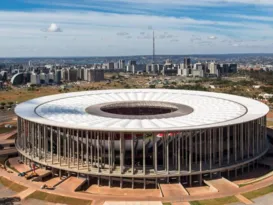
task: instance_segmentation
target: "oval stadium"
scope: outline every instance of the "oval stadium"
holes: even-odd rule
[[[24,163],[34,162],[44,168],[58,173],[62,175],[74,175],[84,177],[88,180],[89,184],[95,183],[102,185],[134,188],[139,187],[157,187],[158,183],[181,183],[186,186],[202,185],[203,180],[223,176],[228,179],[236,177],[254,169],[258,159],[262,158],[269,148],[266,131],[266,118],[269,108],[262,103],[248,98],[226,94],[207,92],[180,90],[154,89],[127,89],[125,90],[105,90],[68,93],[42,97],[25,102],[17,106],[15,111],[18,117],[18,133],[16,141],[16,147]]]

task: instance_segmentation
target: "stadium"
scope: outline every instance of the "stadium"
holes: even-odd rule
[[[203,180],[223,176],[229,179],[250,171],[255,168],[258,159],[262,158],[268,150],[268,143],[266,131],[266,118],[269,108],[262,103],[248,98],[220,93],[180,90],[154,89],[127,89],[125,90],[107,90],[67,93],[38,98],[19,104],[15,111],[18,117],[18,133],[16,141],[16,147],[23,161],[28,164],[34,162],[41,167],[62,175],[74,175],[87,178],[89,184],[95,183],[101,185],[127,187],[157,188],[158,183],[181,183],[185,186],[202,185]]]

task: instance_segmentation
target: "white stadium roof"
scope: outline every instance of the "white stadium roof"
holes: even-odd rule
[[[16,114],[22,118],[30,121],[48,125],[76,129],[96,130],[107,131],[134,131],[138,132],[188,130],[218,127],[241,123],[257,119],[264,116],[268,113],[269,109],[266,105],[257,101],[248,98],[232,95],[208,92],[181,90],[153,89],[126,89],[121,90],[107,90],[78,92],[54,95],[38,98],[19,104],[15,110]],[[192,112],[188,114],[179,116],[175,115],[167,118],[163,117],[153,117],[137,119],[127,118],[125,114],[120,118],[114,118],[107,116],[90,114],[86,112],[87,107],[110,103],[129,102],[127,101],[159,102],[180,104],[192,108]]]

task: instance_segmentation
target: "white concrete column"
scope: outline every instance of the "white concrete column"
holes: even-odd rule
[[[35,157],[35,146],[34,148],[35,144],[35,133],[36,135],[35,130],[35,123],[32,123],[32,137],[31,142],[32,140],[31,145],[30,147],[32,148],[29,148],[33,150],[31,150],[32,154],[32,157]]]
[[[69,167],[70,159],[70,129],[67,129],[66,132],[66,162]]]
[[[41,157],[41,131],[40,127],[41,127],[38,123],[37,127],[38,125],[38,158],[40,161]]]
[[[242,124],[244,123],[240,124],[240,133],[241,131],[240,136],[240,140],[241,146],[240,144],[241,156],[241,160],[245,159],[244,158],[244,145],[243,147],[244,139],[244,131],[243,133],[244,124]]]
[[[181,144],[181,133],[179,133],[177,137],[178,139],[178,154],[177,152],[178,158],[178,174],[180,174],[181,170],[181,146],[180,148]],[[180,180],[180,175],[179,178]]]
[[[47,157],[47,142],[48,144],[47,137],[47,127],[48,126],[44,125],[44,160],[46,163]]]
[[[90,171],[89,162],[89,132],[90,131],[86,130],[86,157],[87,171],[89,172]]]
[[[206,166],[207,163],[207,129],[202,131],[204,132],[204,162]]]
[[[134,163],[135,163],[134,160],[134,153],[135,155],[134,151],[135,153],[134,146],[134,140],[135,138],[134,133],[131,133],[131,163],[132,175],[134,175],[134,168],[135,170]]]
[[[198,166],[198,139],[199,141],[198,136],[198,131],[194,131],[194,137],[195,143],[193,143],[195,150],[195,160],[194,161],[196,162],[194,163],[197,168]]]
[[[108,132],[108,162],[109,170],[109,174],[111,174],[111,141],[110,132]],[[111,179],[109,177],[109,183],[111,183]]]
[[[143,132],[143,173],[145,176],[146,172],[146,150],[145,139],[145,135]]]
[[[51,155],[51,162],[53,165],[53,128],[51,125],[50,130],[50,141]]]
[[[166,140],[166,144],[167,142],[166,147],[166,171],[168,175],[169,173],[169,138],[170,138],[168,134],[168,132],[165,136]]]
[[[209,159],[210,157],[209,161],[210,171],[212,168],[212,129],[209,129]]]
[[[77,140],[76,144],[77,142],[77,149],[76,147],[77,151],[77,170],[79,170],[79,130],[77,130],[77,135],[76,142]]]
[[[119,138],[120,136],[120,174],[123,174],[124,166],[124,149],[123,145],[124,137],[123,133],[120,133]]]
[[[81,145],[81,165],[83,168],[84,164],[84,159],[83,146],[83,130],[81,130],[81,143],[80,141]]]
[[[185,163],[184,156],[185,149],[184,148],[184,143],[186,139],[186,137],[185,133],[181,132],[180,135],[181,133],[181,140],[180,138],[181,142],[181,152],[182,152],[181,157],[181,159],[182,157],[181,162],[182,167]]]
[[[190,132],[189,141],[189,171],[191,174],[192,170],[192,132]]]
[[[22,130],[21,127],[21,119],[19,116],[17,119],[17,142],[16,142],[19,147],[20,147],[20,142]]]
[[[185,157],[186,161],[185,159],[186,163],[186,168],[188,168],[189,163],[189,159],[188,161],[189,158],[188,156],[189,148],[189,142],[190,132],[187,131],[185,134]]]
[[[96,132],[97,147],[97,162],[98,172],[100,172],[100,142],[99,144],[100,137],[99,132]]]
[[[222,158],[221,157],[221,149],[222,135],[221,128],[218,128],[218,156],[219,160],[218,158],[219,162],[219,167],[221,167],[221,162]]]
[[[227,129],[227,163],[229,166],[230,162],[230,126],[228,126]]]
[[[155,173],[157,173],[157,162],[158,164],[157,159],[157,143],[156,139],[157,140],[154,132],[153,134],[153,164]]]
[[[234,149],[233,147],[234,153],[234,159],[236,163],[237,161],[237,126],[235,125],[233,126],[234,132],[233,140],[234,142]]]
[[[94,144],[93,139],[94,135],[92,130],[90,133],[90,140],[91,144],[90,148],[91,156],[91,160],[90,158],[91,162],[90,160],[91,165],[91,169],[92,171],[93,161],[93,146],[94,146],[93,142]]]
[[[202,130],[199,131],[199,135],[200,139],[199,137],[199,143],[200,147],[198,148],[200,148],[199,153],[200,154],[199,156],[200,160],[199,158],[199,163],[200,173],[202,170],[202,161],[203,163],[202,156],[202,143],[203,145],[202,140]],[[201,175],[202,177],[202,174]]]
[[[61,132],[59,127],[58,130],[58,156],[60,167],[61,165],[61,161],[62,157],[61,156]]]

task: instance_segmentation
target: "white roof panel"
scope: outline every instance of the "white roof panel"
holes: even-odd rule
[[[164,131],[181,130],[198,129],[223,126],[241,123],[257,119],[264,116],[268,113],[269,109],[265,104],[248,98],[225,94],[208,92],[181,90],[153,89],[129,89],[125,90],[112,90],[90,91],[61,94],[43,97],[31,100],[20,104],[16,107],[15,111],[17,115],[27,120],[47,125],[79,129],[95,130],[118,131]],[[180,116],[176,116],[168,118],[130,119],[125,116],[121,118],[112,118],[105,116],[93,115],[86,112],[86,109],[92,105],[97,105],[105,103],[116,103],[124,101],[153,101],[182,104],[190,107],[194,110],[189,114]]]

